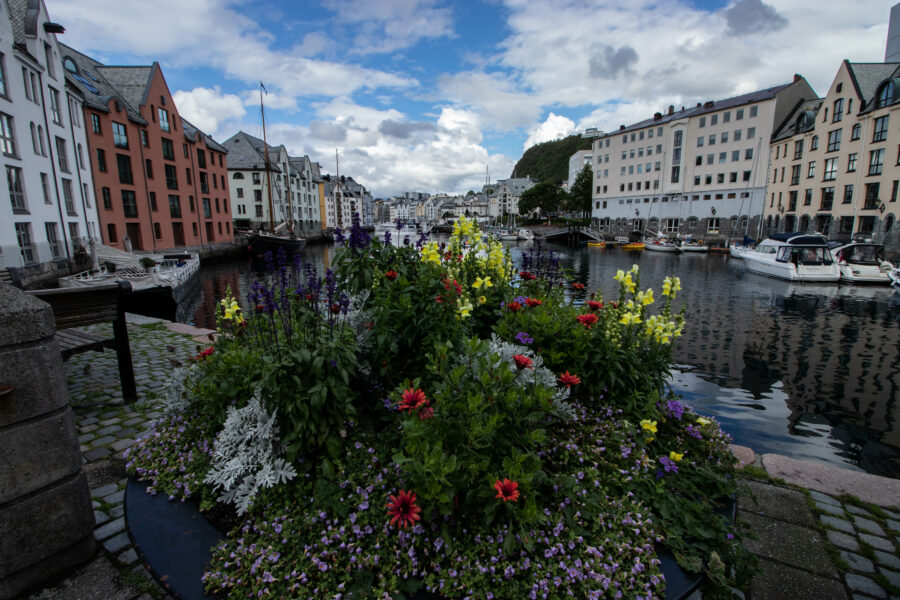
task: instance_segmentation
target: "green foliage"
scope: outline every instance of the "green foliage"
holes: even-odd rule
[[[574,213],[591,214],[591,206],[593,186],[593,172],[591,166],[586,164],[577,176],[569,190],[569,195],[567,205],[567,210]]]
[[[545,215],[557,212],[562,206],[566,198],[566,193],[558,186],[547,182],[543,182],[535,185],[524,192],[520,197],[518,207],[520,214],[526,214],[538,209]]]
[[[241,338],[233,339],[222,338],[215,346],[215,352],[210,356],[196,360],[197,375],[187,380],[185,392],[189,400],[191,409],[197,412],[201,417],[203,425],[212,433],[223,423],[229,406],[243,407],[252,395],[261,378],[265,360],[248,345],[241,342]]]
[[[527,149],[512,171],[518,176],[522,177],[527,176],[538,180],[559,184],[568,179],[568,167],[570,157],[579,150],[586,150],[591,148],[591,140],[576,135],[572,135],[560,140],[556,140],[542,143]]]

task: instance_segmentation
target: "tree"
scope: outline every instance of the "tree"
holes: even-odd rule
[[[536,209],[540,209],[542,214],[554,213],[559,210],[565,197],[565,192],[557,186],[548,182],[542,182],[525,191],[519,199],[519,214],[526,214],[530,213]]]
[[[575,181],[570,187],[567,209],[572,212],[581,212],[583,217],[591,212],[592,191],[593,183],[593,174],[591,166],[586,164],[576,177]]]

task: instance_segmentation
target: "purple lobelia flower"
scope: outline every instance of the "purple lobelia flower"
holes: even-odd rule
[[[534,339],[528,336],[528,334],[524,332],[520,332],[516,334],[515,338],[520,344],[527,345],[533,343]]]

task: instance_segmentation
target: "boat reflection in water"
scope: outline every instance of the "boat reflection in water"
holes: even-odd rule
[[[617,296],[616,270],[640,265],[640,288],[653,287],[658,293],[664,276],[679,275],[683,285],[675,307],[685,306],[686,328],[673,350],[680,367],[673,377],[673,388],[700,413],[717,417],[738,444],[749,446],[760,453],[770,452],[900,478],[900,406],[900,295],[887,286],[852,286],[802,283],[797,284],[749,272],[742,263],[725,254],[689,255],[635,253],[609,247],[602,252],[586,247],[544,246],[557,251],[574,279],[586,283],[586,289],[574,296],[577,303],[587,299],[587,294],[599,288],[606,299]],[[202,326],[214,326],[213,303],[224,295],[226,282],[242,302],[255,276],[250,261],[242,263],[223,263],[202,268],[200,292],[193,305],[192,319]],[[303,258],[323,269],[332,263],[333,246],[312,245],[303,250]],[[532,247],[532,242],[511,243],[514,259]]]

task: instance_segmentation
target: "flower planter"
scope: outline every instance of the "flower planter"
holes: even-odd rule
[[[199,600],[216,598],[204,593],[201,579],[211,556],[210,549],[225,537],[208,522],[193,502],[169,501],[164,494],[150,495],[145,492],[145,485],[130,477],[127,485],[125,499],[127,528],[131,539],[143,563],[159,584],[178,600]],[[661,545],[656,546],[661,563],[660,567],[666,581],[666,600],[684,600],[702,583],[704,575],[684,572],[670,552]],[[717,512],[733,522],[735,515],[735,503],[732,497]],[[414,600],[439,600],[439,596],[421,592]]]

